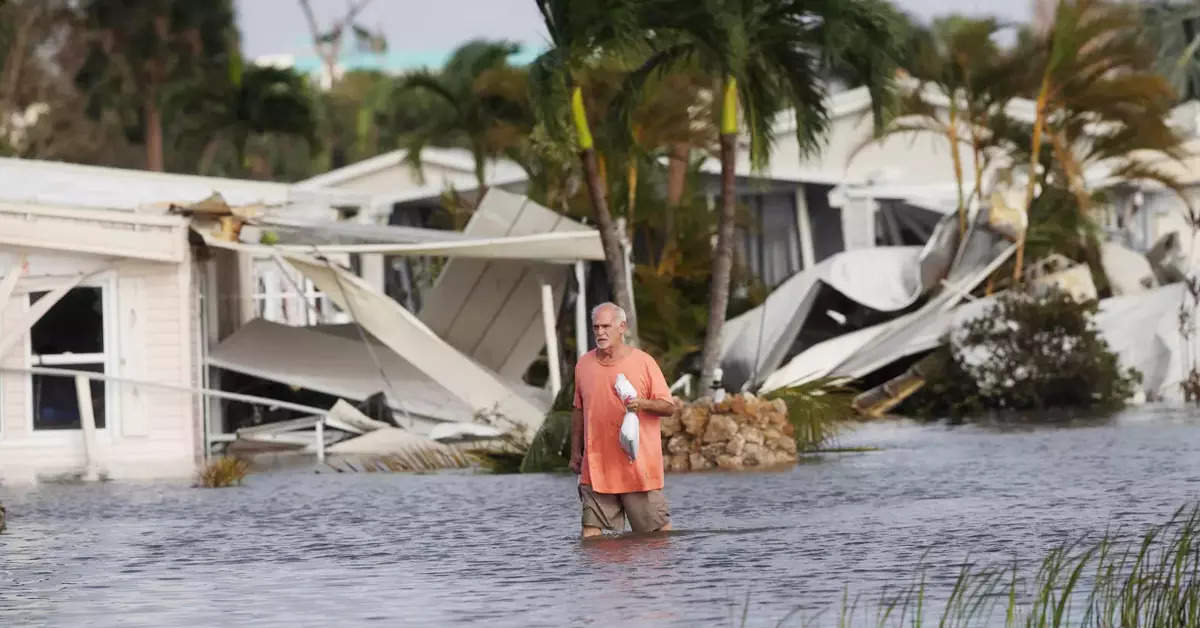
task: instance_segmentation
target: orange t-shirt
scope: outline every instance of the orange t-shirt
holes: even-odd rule
[[[640,399],[672,400],[669,388],[659,367],[651,356],[636,348],[627,355],[611,364],[602,364],[592,350],[578,360],[575,369],[575,391],[574,408],[582,409],[584,416],[584,451],[580,479],[581,484],[590,485],[597,493],[623,493],[648,491],[664,488],[664,471],[660,430],[660,415],[639,411],[640,432],[637,459],[632,462],[620,445],[619,432],[626,408],[614,389],[617,374],[623,373],[637,391]]]

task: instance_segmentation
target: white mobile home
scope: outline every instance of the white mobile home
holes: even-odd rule
[[[298,193],[281,184],[177,175],[15,159],[0,160],[0,479],[28,479],[86,472],[115,478],[186,476],[203,454],[203,398],[191,392],[205,383],[206,332],[198,269],[191,254],[187,218],[169,213],[170,202],[196,202],[218,191],[233,204],[294,204]],[[75,378],[52,374],[57,370],[97,372],[105,377],[78,390]],[[92,403],[81,411],[79,400],[89,397]]]
[[[323,422],[335,398],[364,402],[382,391],[385,403],[405,416],[407,426],[454,435],[483,413],[495,412],[535,430],[559,385],[554,368],[545,390],[523,384],[521,377],[545,346],[551,366],[558,364],[555,320],[576,260],[603,259],[596,232],[520,197],[494,189],[463,232],[354,225],[344,219],[361,213],[362,197],[353,193],[298,188],[286,185],[0,158],[0,482],[66,476],[123,478],[188,476],[206,454],[237,438],[245,423],[231,424],[218,398],[278,408]],[[452,257],[432,292],[425,322],[358,277],[355,257],[386,254]],[[233,375],[253,378],[280,394],[235,389]],[[282,293],[263,289],[272,266],[290,278]],[[292,399],[287,390],[313,396]],[[278,244],[260,236],[270,230]]]
[[[199,386],[201,376],[198,357],[200,335],[194,315],[193,269],[187,243],[187,224],[183,218],[154,213],[4,202],[0,209],[0,317],[0,478],[27,478],[73,472],[91,466],[111,477],[158,477],[190,474],[201,451],[195,398],[189,393],[96,380],[90,383],[91,412],[80,412],[75,378],[50,375],[41,369],[81,370],[134,380],[158,379]],[[87,418],[96,430],[83,430]]]

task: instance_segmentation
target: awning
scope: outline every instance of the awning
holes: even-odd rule
[[[434,332],[475,361],[509,379],[520,379],[546,346],[541,310],[541,284],[550,284],[555,305],[562,302],[570,269],[544,263],[509,259],[473,259],[457,257],[449,260],[432,288],[423,294],[419,318]],[[463,237],[472,239],[587,235],[596,239],[595,231],[524,197],[493,188],[487,194],[462,233]]]
[[[281,251],[301,253],[338,254],[379,254],[401,256],[437,256],[538,261],[553,263],[572,263],[579,260],[604,260],[603,252],[597,232],[578,232],[550,233],[492,238],[479,238],[440,242],[380,244],[282,244],[273,246],[232,242],[218,239],[207,233],[201,232],[206,244],[210,246],[266,255]]]
[[[913,305],[924,295],[938,287],[937,281],[945,275],[958,245],[957,218],[947,215],[940,222],[925,247],[876,247],[844,251],[788,279],[769,295],[764,303],[727,322],[723,335],[721,363],[726,386],[738,390],[746,383],[756,386],[804,347],[796,347],[797,339],[812,316],[821,315],[811,311],[822,291],[834,290],[860,306],[881,313],[900,312]]]
[[[320,290],[373,336],[427,377],[444,388],[477,413],[496,413],[531,429],[530,434],[541,424],[546,408],[530,402],[492,372],[478,364],[446,342],[396,301],[374,290],[363,280],[336,266],[306,255],[285,252],[284,259],[315,283]]]
[[[813,346],[798,355],[782,368],[770,375],[760,389],[760,393],[795,385],[828,375],[858,379],[900,359],[933,349],[940,344],[942,338],[956,323],[979,312],[987,301],[981,299],[954,309],[968,292],[983,281],[1015,251],[1016,245],[985,229],[973,229],[959,264],[946,280],[946,288],[919,309],[891,321],[832,339]]]
[[[463,421],[472,419],[472,408],[439,385],[402,357],[376,341],[369,348],[358,338],[324,327],[296,327],[255,319],[240,328],[209,352],[208,365],[359,402],[378,392],[384,392],[393,408],[423,417],[446,421]],[[383,365],[383,375],[370,355],[372,350]]]

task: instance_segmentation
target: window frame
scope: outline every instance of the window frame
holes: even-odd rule
[[[103,363],[103,375],[119,376],[120,354],[116,273],[110,270],[80,282],[72,290],[82,288],[99,288],[101,293],[102,324],[104,352],[100,354],[77,354],[66,359],[53,358],[48,362],[35,363],[32,348],[32,327],[24,335],[24,359],[26,368],[42,367],[76,370],[73,366]],[[25,427],[27,434],[37,439],[77,441],[83,429],[35,429],[33,374],[24,376],[25,384]],[[119,390],[115,383],[102,380],[105,390],[105,427],[96,427],[97,437],[109,443],[119,428]],[[43,279],[28,281],[21,289],[25,311],[30,310],[32,293],[52,290],[61,283],[61,279]],[[102,355],[102,360],[84,360]]]

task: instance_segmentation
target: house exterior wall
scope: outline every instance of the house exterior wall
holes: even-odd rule
[[[126,260],[110,262],[92,256],[50,252],[29,255],[27,269],[0,315],[0,328],[14,326],[27,308],[29,292],[49,289],[80,269],[108,266],[104,271],[82,285],[100,285],[105,292],[105,351],[109,356],[109,375],[194,387],[199,373],[195,363],[198,327],[193,322],[194,298],[190,257],[179,263]],[[97,459],[100,472],[111,479],[191,476],[202,452],[196,401],[191,393],[112,382],[106,387],[106,427],[97,431]],[[76,473],[84,468],[86,462],[82,430],[33,430],[32,378],[28,374],[5,372],[0,373],[0,481],[19,481]],[[11,369],[30,367],[29,333],[0,358],[0,364]],[[0,253],[0,276],[10,271],[18,256]]]
[[[388,194],[407,189],[420,188],[426,186],[434,186],[440,188],[447,183],[461,189],[475,188],[475,177],[473,173],[426,162],[422,164],[423,182],[419,181],[413,169],[406,163],[398,164],[335,184],[333,188],[368,194]]]
[[[915,185],[953,180],[954,175],[948,143],[940,136],[930,133],[896,135],[879,142],[872,143],[855,153],[873,134],[873,116],[868,112],[840,116],[831,120],[829,130],[818,154],[810,157],[801,157],[796,136],[790,132],[776,136],[770,162],[763,175],[786,179],[794,177],[797,172],[806,172],[814,179],[829,183],[862,182],[883,175],[897,182]],[[964,174],[968,179],[972,178],[969,152],[963,150]],[[749,164],[748,151],[739,151],[739,172]]]

